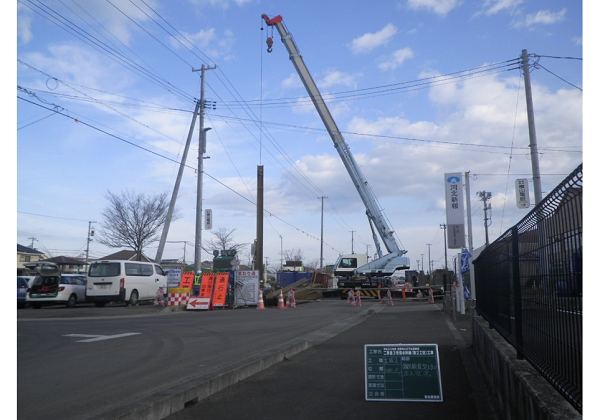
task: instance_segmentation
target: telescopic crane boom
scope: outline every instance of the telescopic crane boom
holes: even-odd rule
[[[281,39],[289,53],[289,57],[293,64],[329,134],[333,141],[335,147],[353,182],[366,208],[366,214],[375,227],[388,253],[358,268],[356,274],[371,276],[389,276],[396,271],[410,268],[409,258],[403,256],[407,251],[400,249],[389,226],[380,209],[373,193],[327,107],[312,77],[307,68],[291,35],[284,26],[280,15],[271,19],[264,13],[262,17],[268,26],[274,26],[280,34]],[[273,42],[272,38],[267,38],[268,52],[271,52]],[[375,236],[375,244],[379,247],[377,241]]]

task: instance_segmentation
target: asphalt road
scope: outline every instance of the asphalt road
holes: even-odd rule
[[[181,386],[213,371],[227,369],[240,361],[260,357],[266,350],[286,344],[333,324],[338,325],[338,330],[349,328],[357,322],[357,308],[346,307],[344,301],[336,299],[326,302],[299,305],[298,309],[279,310],[271,307],[264,311],[253,308],[206,311],[174,311],[148,305],[132,307],[114,305],[101,308],[83,305],[73,309],[58,307],[17,310],[17,413],[19,419],[60,418],[64,420],[92,418],[151,399],[163,389]]]

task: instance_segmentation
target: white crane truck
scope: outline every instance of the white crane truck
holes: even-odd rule
[[[305,64],[291,35],[286,29],[280,15],[270,18],[264,13],[262,17],[268,26],[276,28],[295,68],[328,132],[332,139],[335,147],[353,182],[366,208],[366,214],[370,223],[377,252],[379,257],[371,262],[367,262],[363,254],[346,254],[340,256],[334,267],[334,275],[344,277],[338,280],[338,288],[376,288],[385,277],[390,277],[395,271],[409,269],[410,265],[409,257],[403,256],[408,252],[399,248],[393,233],[377,203],[375,196],[336,124],[326,104]],[[383,255],[378,238],[373,227],[374,225],[388,253]],[[273,38],[268,36],[267,40],[268,52],[272,52]]]

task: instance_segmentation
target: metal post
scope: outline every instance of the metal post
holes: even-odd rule
[[[534,191],[535,205],[539,204],[542,200],[541,181],[536,133],[534,115],[529,66],[529,62],[527,50],[525,48],[522,52],[522,57],[527,110],[531,157]]]

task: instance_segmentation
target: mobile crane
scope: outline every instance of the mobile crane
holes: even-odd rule
[[[370,262],[361,261],[359,254],[348,254],[340,256],[334,267],[334,274],[346,277],[343,283],[337,283],[342,287],[376,287],[379,281],[390,276],[396,271],[410,268],[409,258],[404,256],[408,251],[399,248],[392,231],[377,203],[375,196],[353,156],[304,62],[302,57],[291,35],[284,26],[282,16],[270,18],[264,13],[262,17],[269,27],[275,27],[279,33],[291,60],[311,99],[328,132],[341,159],[346,168],[366,208],[366,213],[373,231],[373,236],[378,254],[378,258]],[[373,229],[374,225],[388,253],[387,255],[382,255],[380,244]],[[268,36],[267,40],[268,52],[272,52],[273,38]]]

